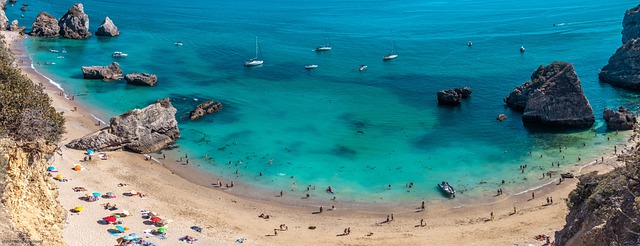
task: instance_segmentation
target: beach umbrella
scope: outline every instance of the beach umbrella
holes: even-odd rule
[[[137,233],[132,233],[128,235],[131,237],[133,238],[131,239],[135,239],[139,238],[139,235]]]
[[[121,231],[119,232],[124,232],[125,230],[125,228],[121,226],[116,226],[116,228],[115,226],[116,230]]]
[[[166,233],[166,228],[162,227],[161,227],[157,229],[157,231],[162,233]]]
[[[99,197],[102,195],[98,192],[94,192],[92,195],[95,197]]]
[[[63,176],[60,174],[59,174],[55,176],[55,179],[59,180],[63,179]]]
[[[84,209],[84,207],[82,206],[78,206],[73,209],[76,211],[83,211]]]
[[[47,171],[54,171],[55,169],[55,167],[51,166],[50,165],[47,169]]]
[[[159,217],[155,216],[153,217],[151,217],[150,220],[155,223],[162,221],[163,220]]]
[[[104,220],[107,222],[111,223],[115,223],[117,220],[118,219],[114,216],[107,216],[109,217],[105,217]]]
[[[87,150],[87,154],[91,155],[94,154],[95,151],[91,149],[89,150]]]
[[[75,165],[73,168],[73,170],[77,171],[81,171],[82,167],[81,165]]]
[[[122,214],[124,214],[126,216],[130,216],[131,215],[129,211],[127,210],[122,210]]]
[[[137,193],[138,192],[134,190],[130,190],[129,193],[132,195],[136,195]]]
[[[112,192],[107,192],[106,195],[110,197],[115,195],[114,194],[113,192]]]
[[[127,240],[131,240],[134,239],[130,236],[124,236],[122,237],[123,239],[129,241]]]

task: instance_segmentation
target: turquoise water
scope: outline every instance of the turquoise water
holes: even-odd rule
[[[503,178],[508,182],[507,191],[513,193],[544,183],[541,173],[551,170],[550,163],[559,160],[564,167],[585,164],[601,155],[607,149],[626,140],[621,134],[607,133],[601,118],[603,108],[624,105],[637,110],[637,95],[597,82],[597,73],[620,44],[621,21],[625,10],[636,5],[633,1],[539,1],[532,3],[517,1],[313,1],[192,1],[185,3],[174,1],[132,1],[110,0],[83,3],[91,21],[90,31],[94,32],[107,14],[120,29],[123,35],[113,38],[91,38],[87,40],[29,39],[25,43],[35,62],[56,61],[55,66],[35,65],[37,69],[62,85],[65,91],[83,102],[103,109],[103,120],[135,107],[143,107],[160,98],[170,96],[177,109],[182,136],[176,155],[188,154],[203,169],[229,179],[274,191],[296,189],[302,194],[309,183],[323,188],[331,184],[342,200],[369,201],[373,200],[396,201],[423,198],[442,199],[434,185],[445,179],[457,187],[463,197],[472,197],[494,191]],[[523,83],[537,67],[557,60],[573,63],[598,120],[594,128],[582,131],[554,133],[531,132],[522,126],[520,115],[505,108],[502,100],[514,87]],[[81,65],[105,65],[118,60],[125,72],[149,72],[159,75],[158,86],[151,88],[130,86],[122,81],[107,82],[82,80]],[[21,20],[20,2],[6,11],[11,20],[18,18],[22,25],[32,22],[41,9],[60,17],[75,1],[33,1]],[[437,90],[469,85],[474,93],[459,107],[437,107],[435,95]],[[194,122],[188,122],[188,111],[200,101],[214,98],[224,104],[224,110]],[[258,37],[266,65],[245,69],[242,62],[254,56],[254,36]],[[390,48],[393,31],[400,58],[384,63],[381,58]],[[324,53],[311,52],[314,47],[323,43],[327,32],[334,50]],[[130,55],[124,59],[110,58],[113,51],[122,51]],[[68,50],[61,60],[48,49]],[[509,117],[505,122],[496,122],[495,117],[502,112]],[[306,71],[304,64],[319,64],[318,70]],[[529,168],[522,175],[518,166],[526,163]],[[523,54],[517,51],[522,42],[528,50]],[[360,64],[368,64],[368,71],[357,71]],[[404,186],[410,182],[416,184],[408,193]],[[184,46],[174,46],[175,41],[182,41]],[[473,47],[466,47],[469,40],[473,40]],[[559,152],[559,145],[567,147]]]

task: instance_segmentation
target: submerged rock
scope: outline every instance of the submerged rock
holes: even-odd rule
[[[627,109],[623,107],[619,107],[617,112],[611,109],[605,108],[603,113],[603,117],[607,125],[607,129],[614,130],[632,130],[637,121],[635,115],[631,113]]]
[[[443,105],[451,105],[453,106],[458,105],[462,102],[461,101],[462,96],[453,90],[442,90],[437,92],[437,96],[438,104]]]
[[[177,122],[175,115],[177,111],[172,105],[168,97],[142,109],[135,109],[127,112],[121,115],[110,119],[110,126],[78,139],[73,140],[65,146],[69,148],[81,150],[93,149],[98,150],[116,150],[124,148],[139,153],[149,153],[158,151],[172,144],[180,135]]]
[[[60,32],[60,28],[58,24],[58,20],[53,16],[45,12],[40,12],[37,17],[35,22],[33,22],[32,26],[32,30],[30,33],[31,36],[42,37],[58,37]]]
[[[125,75],[125,79],[128,84],[136,85],[149,86],[155,86],[157,82],[157,76],[153,74],[143,73],[133,73]]]
[[[524,125],[536,125],[556,127],[572,127],[583,128],[590,127],[595,121],[593,110],[581,87],[581,83],[576,73],[572,64],[563,62],[554,62],[547,66],[540,66],[531,76],[531,81],[526,82],[522,85],[515,88],[504,100],[507,105],[514,110],[523,112],[522,118]]]
[[[89,20],[88,15],[84,13],[83,5],[81,3],[77,3],[69,8],[67,12],[58,22],[60,29],[60,35],[66,38],[77,39],[84,39],[90,37],[91,33],[88,31],[89,27]]]
[[[96,32],[95,31],[96,36],[110,36],[108,37],[118,36],[120,33],[118,29],[109,17],[106,17],[102,23],[98,28]]]
[[[219,111],[222,110],[222,104],[219,102],[215,102],[214,100],[210,100],[200,104],[193,110],[190,113],[190,120],[195,120],[205,115],[206,114],[211,114]]]
[[[114,62],[108,66],[82,66],[83,79],[118,79],[123,73],[118,63]]]

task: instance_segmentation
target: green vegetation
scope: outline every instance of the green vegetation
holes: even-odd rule
[[[14,58],[7,46],[4,40],[0,45],[0,137],[8,137],[16,141],[35,141],[41,139],[45,140],[49,143],[55,143],[59,141],[64,131],[64,119],[62,113],[55,110],[50,103],[50,98],[45,94],[41,85],[36,85],[14,65]]]

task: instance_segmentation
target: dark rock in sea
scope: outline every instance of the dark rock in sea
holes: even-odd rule
[[[18,1],[16,0],[9,0],[10,3],[15,3]]]
[[[190,120],[195,120],[205,115],[206,114],[211,114],[219,111],[222,110],[222,105],[220,102],[216,102],[212,100],[199,104],[194,110],[193,109],[190,113]]]
[[[502,121],[501,122],[505,120],[506,118],[507,120],[507,116],[505,114],[501,114],[496,118],[498,121]]]
[[[155,86],[157,82],[157,77],[155,74],[141,73],[130,73],[132,74],[128,74],[124,77],[128,84],[146,86]]]
[[[4,10],[0,10],[0,30],[6,30],[8,27],[9,23],[8,19]]]
[[[438,104],[443,105],[453,105],[451,106],[459,105],[461,101],[461,95],[457,93],[453,90],[442,90],[437,92],[437,96]]]
[[[92,34],[88,31],[89,27],[89,20],[88,15],[84,13],[83,5],[80,3],[75,3],[68,11],[58,22],[60,29],[60,35],[66,38],[77,39],[84,39],[90,37]]]
[[[122,70],[117,62],[113,62],[113,63],[107,66],[82,66],[83,79],[118,79],[122,74]]]
[[[523,112],[522,118],[524,125],[537,126],[580,128],[590,127],[595,121],[593,110],[581,87],[581,83],[576,73],[572,64],[563,62],[554,62],[547,66],[540,66],[531,76],[531,81],[526,82],[522,85],[515,88],[504,100],[507,105],[514,110]]]
[[[73,149],[84,150],[93,149],[98,151],[111,150],[116,150],[124,148],[139,153],[152,153],[171,145],[180,135],[177,122],[175,115],[177,111],[172,105],[169,99],[165,98],[143,109],[135,109],[127,112],[110,120],[110,125],[107,127],[78,139],[73,140],[65,146]]]
[[[616,86],[634,90],[640,90],[640,58],[640,39],[631,39],[616,50],[609,60],[608,64],[603,68],[599,74],[600,81]]]
[[[58,24],[58,20],[53,16],[45,12],[40,12],[37,17],[35,22],[33,22],[32,26],[32,30],[30,33],[31,36],[42,37],[58,37],[60,32],[60,28]]]
[[[464,87],[462,88],[455,88],[454,91],[462,97],[460,98],[468,98],[470,96],[472,92],[470,87]]]
[[[626,11],[622,23],[623,28],[622,33],[622,42],[623,44],[632,39],[640,38],[640,5]]]
[[[603,113],[603,117],[607,125],[607,129],[612,130],[632,130],[637,121],[635,115],[631,113],[627,109],[623,107],[619,107],[617,112],[611,109],[605,108]]]
[[[13,20],[11,23],[10,27],[9,25],[9,30],[12,31],[18,32],[22,32],[27,28],[24,26],[19,26],[19,24],[18,20]]]
[[[25,6],[24,6],[19,9],[22,11],[27,11],[27,7]]]
[[[106,17],[102,23],[98,28],[96,32],[95,31],[96,36],[107,36],[111,37],[120,35],[119,29],[118,29],[109,17]]]

